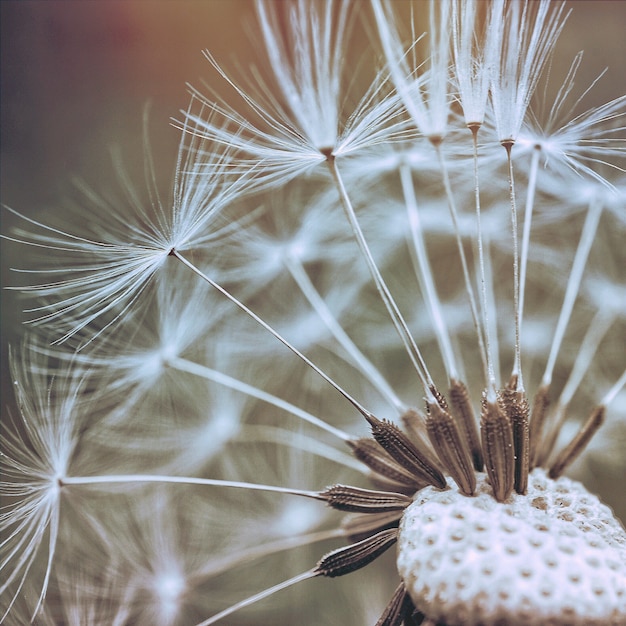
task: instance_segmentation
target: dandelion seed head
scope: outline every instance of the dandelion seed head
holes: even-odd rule
[[[257,1],[264,67],[242,64],[240,79],[229,74],[208,51],[205,55],[238,103],[195,91],[178,127],[183,132],[170,199],[161,199],[148,151],[145,199],[119,162],[122,202],[82,189],[95,218],[60,229],[32,220],[13,239],[57,257],[44,267],[42,283],[24,289],[41,300],[32,312],[48,337],[80,343],[76,355],[48,345],[25,355],[17,395],[23,411],[2,441],[9,507],[0,514],[0,530],[9,532],[0,560],[8,604],[40,582],[31,607],[51,623],[65,612],[68,589],[115,601],[115,626],[259,622],[270,605],[272,623],[300,620],[341,622],[349,603],[308,611],[318,596],[295,591],[291,600],[262,602],[303,582],[341,595],[351,585],[341,579],[366,566],[365,601],[346,619],[354,621],[383,607],[377,596],[390,597],[377,624],[442,623],[459,625],[619,623],[626,613],[626,532],[609,509],[577,483],[563,477],[605,420],[612,434],[623,431],[623,334],[624,298],[616,241],[624,224],[623,97],[579,115],[563,106],[572,90],[578,56],[547,117],[529,108],[566,17],[561,3],[495,0],[484,8],[476,2],[432,0],[422,47],[419,20],[412,22],[408,48],[400,36],[399,6],[384,0],[371,0],[385,64],[362,94],[347,45],[354,3],[329,0]],[[82,547],[89,556],[89,587],[70,568]],[[74,543],[79,521],[86,521],[98,547]],[[96,623],[96,601],[73,621]],[[623,462],[612,441],[601,462]],[[587,461],[591,469],[602,451],[592,446]],[[258,613],[230,619],[258,602]]]
[[[0,544],[0,569],[6,572],[0,591],[2,595],[10,593],[11,586],[17,590],[9,604],[10,609],[37,562],[38,556],[47,551],[46,569],[36,575],[42,580],[39,598],[34,605],[38,608],[44,600],[50,580],[52,564],[58,541],[60,512],[65,481],[78,456],[79,428],[85,415],[85,408],[82,396],[86,385],[84,372],[66,367],[53,379],[48,375],[47,360],[37,349],[37,342],[33,339],[31,344],[25,344],[20,354],[14,353],[11,364],[20,415],[12,418],[13,427],[3,432],[0,438],[3,494],[11,499],[0,517],[0,530],[3,538]]]
[[[504,26],[501,30],[498,45],[501,49],[500,62],[493,69],[490,92],[492,105],[495,116],[499,142],[503,144],[510,142],[511,145],[517,141],[518,135],[535,89],[564,25],[564,4],[541,0],[535,3],[526,2],[508,2],[504,11]]]
[[[170,361],[177,356],[176,345],[165,345],[156,350],[137,355],[136,366],[133,371],[138,380],[147,387],[161,379],[167,368]]]
[[[159,613],[159,623],[164,624],[169,624],[174,622],[180,612],[181,606],[181,600],[185,592],[187,587],[184,575],[179,571],[175,569],[155,573],[152,583],[152,588],[157,600]]]
[[[565,478],[553,481],[540,470],[534,470],[529,479],[528,493],[524,496],[513,494],[506,502],[498,503],[491,497],[490,488],[484,478],[480,478],[475,498],[468,498],[459,494],[457,488],[441,492],[428,488],[418,492],[412,505],[405,511],[400,527],[397,562],[399,571],[417,608],[434,620],[470,626],[502,623],[547,624],[611,624],[626,612],[626,535],[610,510],[580,484]]]
[[[502,3],[496,1],[491,3],[485,26],[477,27],[480,17],[477,10],[481,4],[473,2],[452,2],[452,35],[454,58],[454,75],[466,124],[469,128],[481,126],[484,120],[487,101],[490,77],[497,59],[497,45],[502,16]]]

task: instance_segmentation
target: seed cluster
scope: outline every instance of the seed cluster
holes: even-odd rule
[[[625,389],[623,287],[619,274],[626,191],[626,95],[580,114],[581,94],[575,84],[579,54],[550,102],[553,49],[568,16],[564,3],[550,0],[434,0],[413,5],[391,0],[255,0],[262,54],[233,73],[208,51],[204,52],[225,94],[211,83],[207,95],[190,86],[191,100],[174,125],[182,131],[170,195],[161,198],[156,167],[147,154],[143,195],[117,160],[121,190],[99,196],[86,185],[78,219],[39,221],[6,208],[23,225],[6,238],[42,254],[41,267],[18,268],[19,276],[40,275],[17,289],[36,299],[27,316],[39,328],[11,358],[18,410],[0,437],[1,490],[9,500],[0,513],[0,620],[17,623],[166,626],[259,623],[259,616],[229,617],[254,604],[275,611],[268,623],[284,623],[282,605],[261,602],[313,577],[336,580],[397,549],[396,585],[384,610],[370,592],[351,622],[381,626],[626,625],[626,533],[613,514],[582,486],[561,477],[587,445]],[[298,605],[297,614],[311,623],[343,623],[328,595],[313,612]],[[286,551],[310,549],[305,572]],[[349,27],[372,36],[361,59],[361,45]],[[252,594],[229,601],[231,584]],[[306,498],[307,507],[285,503],[285,498]]]
[[[529,470],[528,403],[523,395],[506,388],[495,403],[483,402],[481,425],[483,448],[477,447],[473,463],[484,454],[485,466],[473,469],[470,450],[473,439],[462,426],[463,418],[456,410],[457,420],[449,413],[447,400],[439,393],[437,403],[427,403],[426,417],[413,410],[402,416],[407,433],[391,422],[366,414],[373,436],[348,442],[355,456],[368,466],[383,492],[336,484],[312,495],[333,508],[350,513],[343,523],[351,544],[326,554],[312,571],[312,576],[338,577],[364,567],[398,542],[397,568],[402,580],[376,626],[398,626],[422,620],[454,626],[483,626],[507,624],[570,626],[623,624],[626,613],[626,532],[610,510],[578,483],[557,475],[563,466],[554,464]],[[570,444],[557,457],[557,461],[571,448]]]
[[[504,503],[496,503],[485,475],[478,476],[476,497],[468,498],[449,480],[450,490],[442,491],[429,487],[420,491],[402,518],[398,539],[398,570],[416,607],[431,618],[451,626],[494,626],[498,624],[599,626],[623,624],[626,613],[626,534],[609,509],[577,482],[564,478],[552,481],[541,468],[530,473],[527,496],[513,495]]]

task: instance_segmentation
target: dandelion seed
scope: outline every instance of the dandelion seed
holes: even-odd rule
[[[618,624],[626,617],[626,532],[613,513],[584,487],[564,476],[605,421],[619,432],[626,375],[620,346],[624,328],[618,239],[624,224],[619,142],[623,99],[557,124],[573,86],[576,62],[550,109],[540,149],[529,102],[565,21],[562,4],[493,1],[484,11],[476,2],[430,2],[427,63],[417,62],[417,22],[406,56],[391,4],[373,0],[374,18],[388,65],[350,115],[345,115],[347,51],[352,4],[298,0],[286,4],[258,3],[257,11],[271,76],[252,69],[253,88],[245,88],[206,54],[245,110],[195,92],[184,118],[173,202],[162,204],[148,161],[148,204],[142,203],[125,173],[120,178],[134,216],[128,225],[109,203],[89,194],[107,216],[84,236],[31,222],[39,234],[20,233],[14,239],[61,256],[50,272],[60,280],[31,288],[40,298],[44,338],[74,339],[82,348],[75,355],[37,342],[18,358],[22,412],[3,439],[4,492],[11,496],[0,523],[6,533],[0,566],[9,576],[0,593],[6,618],[46,621],[211,625],[217,623],[362,622],[376,612],[379,626],[419,624]],[[517,197],[526,198],[524,231],[518,252]],[[547,154],[559,175],[548,181],[539,167]],[[308,174],[323,164],[332,184]],[[492,153],[506,147],[506,165]]]
[[[498,61],[498,43],[504,4],[502,0],[490,3],[488,16],[482,29],[479,24],[480,17],[480,3],[454,1],[452,5],[452,24],[454,63],[454,74],[466,124],[469,129],[476,130],[483,124],[489,91],[489,81]]]
[[[81,183],[84,200],[96,207],[95,214],[103,216],[105,226],[95,223],[91,234],[81,234],[56,228],[20,215],[12,209],[7,208],[30,226],[32,231],[18,231],[16,235],[4,237],[44,251],[56,251],[64,261],[63,268],[40,270],[15,270],[21,272],[43,274],[50,277],[48,282],[19,289],[50,303],[32,308],[33,322],[57,326],[61,334],[56,340],[60,344],[100,320],[100,335],[131,312],[156,275],[165,265],[172,250],[188,250],[216,239],[234,227],[217,222],[220,211],[241,194],[242,182],[225,186],[222,179],[228,160],[228,154],[203,150],[201,158],[198,151],[202,142],[190,134],[184,136],[179,149],[176,178],[170,206],[166,204],[156,195],[147,205],[138,199],[136,190],[123,174],[121,180],[126,197],[121,205],[101,197]],[[150,192],[156,193],[152,188],[150,173],[147,183]]]
[[[449,76],[451,3],[447,0],[440,2],[431,2],[429,6],[429,55],[426,60],[428,68],[417,75],[423,64],[413,57],[411,66],[406,60],[399,34],[395,28],[390,3],[385,8],[380,0],[373,0],[372,4],[383,47],[394,83],[403,102],[421,133],[435,143],[440,143],[447,133],[450,104],[448,85]],[[419,40],[412,31],[412,46],[416,45]]]
[[[568,178],[569,170],[589,178],[595,178],[601,183],[610,183],[599,172],[599,168],[605,166],[609,170],[624,171],[624,158],[626,151],[625,127],[622,120],[626,114],[626,98],[622,96],[614,99],[604,104],[582,112],[576,111],[584,98],[602,78],[602,74],[577,97],[571,97],[575,83],[576,76],[584,55],[580,52],[575,58],[553,104],[544,119],[540,119],[539,114],[532,112],[527,121],[522,127],[518,137],[516,153],[517,158],[523,153],[538,151],[547,169],[557,172],[563,170],[560,175]]]
[[[59,377],[51,389],[44,361],[35,350],[25,350],[19,361],[14,357],[12,375],[20,413],[19,419],[20,426],[3,431],[2,452],[3,474],[2,491],[9,499],[0,516],[0,529],[2,533],[0,569],[4,572],[0,595],[13,594],[2,618],[4,620],[31,574],[42,546],[47,543],[46,565],[41,576],[41,589],[32,614],[37,613],[45,598],[50,581],[58,538],[63,485],[77,448],[79,424],[76,413],[84,381],[80,372],[64,380]]]
[[[329,154],[344,157],[410,136],[397,99],[387,86],[384,75],[377,76],[355,109],[347,116],[343,114],[345,62],[344,40],[348,32],[352,8],[348,2],[335,3],[328,0],[317,3],[303,1],[291,2],[287,8],[288,29],[280,28],[281,16],[276,4],[259,0],[256,4],[260,28],[273,80],[267,84],[253,68],[251,77],[255,84],[248,89],[234,81],[207,50],[204,54],[219,74],[235,91],[246,107],[245,117],[228,104],[212,101],[193,88],[192,95],[206,105],[214,117],[205,117],[189,112],[185,114],[194,132],[211,141],[225,146],[237,154],[235,165],[241,172],[254,170],[255,188],[279,185],[308,172],[326,161]],[[187,131],[185,123],[176,123]]]
[[[521,2],[509,2],[506,7],[504,28],[500,32],[500,40],[498,44],[501,48],[500,63],[494,68],[490,93],[500,143],[513,145],[516,141],[531,99],[542,72],[552,52],[565,23],[564,4],[560,2],[553,6],[549,1],[541,0],[537,3]]]

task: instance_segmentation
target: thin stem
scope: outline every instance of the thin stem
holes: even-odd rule
[[[591,439],[604,423],[607,408],[626,384],[626,369],[617,381],[609,390],[601,401],[593,410],[579,431],[566,447],[561,451],[551,466],[548,475],[553,478],[560,476],[563,472],[580,454],[586,447]],[[544,461],[550,456],[559,432],[558,427],[551,434],[551,438],[547,443],[541,460]],[[565,407],[561,407],[562,411],[560,423],[564,420],[565,413]]]
[[[272,595],[282,590],[290,587],[298,583],[315,577],[318,575],[316,571],[312,569],[264,590],[241,601],[214,615],[210,618],[197,624],[196,626],[209,626],[217,622],[223,618],[247,606],[251,605]]]
[[[537,180],[537,176],[541,147],[537,146],[533,151],[528,179],[527,195],[526,199],[522,240],[520,271],[520,288],[518,317],[520,325],[520,336],[523,319],[523,314],[525,294],[525,287],[530,241],[531,224]]]
[[[437,338],[438,343],[446,368],[449,380],[458,378],[458,372],[447,326],[442,313],[440,300],[433,279],[433,275],[427,253],[423,235],[411,172],[407,164],[403,163],[399,170],[405,204],[408,216],[412,243],[411,251],[418,280],[426,301],[429,307],[431,319]]]
[[[319,375],[343,396],[360,414],[366,418],[374,417],[371,413],[308,358],[267,323],[220,285],[205,274],[183,256],[177,250],[173,249],[170,254],[178,258],[181,262],[218,291],[272,335],[293,353],[297,356],[309,367]]]
[[[301,433],[296,433],[292,430],[273,426],[252,425],[248,424],[243,426],[238,434],[234,437],[232,441],[257,443],[264,442],[287,446],[293,449],[307,452],[351,469],[366,476],[370,476],[370,471],[360,462],[354,456],[341,452],[335,448],[320,441],[316,438],[307,436]]]
[[[294,489],[284,487],[237,481],[203,478],[191,476],[181,476],[133,474],[126,475],[103,475],[95,476],[63,477],[62,485],[79,485],[83,486],[107,484],[154,483],[180,484],[221,487],[271,492],[294,495],[316,499],[320,499],[318,492]]]
[[[470,276],[465,252],[461,238],[460,230],[458,224],[458,216],[454,196],[450,182],[448,170],[441,147],[441,142],[433,142],[438,158],[448,205],[454,229],[457,246],[461,262],[466,291],[468,296],[473,323],[477,337],[480,355],[484,370],[487,371],[487,359],[483,333],[481,329],[475,295]]]
[[[614,314],[610,311],[600,309],[593,318],[579,348],[574,364],[571,369],[569,377],[562,390],[558,403],[558,405],[568,406],[585,375],[594,358],[600,343],[614,320]]]
[[[398,397],[380,372],[355,344],[338,322],[326,303],[313,284],[302,264],[297,258],[290,256],[285,261],[285,265],[305,297],[333,336],[352,358],[354,362],[371,384],[375,386],[381,395],[401,414],[408,408]]]
[[[341,527],[306,534],[286,537],[265,544],[253,546],[235,553],[229,553],[222,557],[214,559],[205,564],[194,576],[198,578],[208,578],[230,570],[243,563],[247,563],[252,560],[261,558],[291,549],[345,536],[347,532]]]
[[[347,433],[328,424],[322,420],[298,407],[282,399],[256,387],[200,364],[179,357],[175,357],[167,360],[168,365],[177,370],[189,373],[217,383],[268,403],[330,433],[345,442],[351,438]]]
[[[495,386],[498,388],[501,369],[500,362],[500,352],[498,332],[498,321],[495,314],[488,318],[489,322],[488,332],[489,334],[491,347],[490,347],[493,371],[492,374],[494,376]],[[490,255],[491,240],[488,238],[483,240],[486,251],[484,259],[485,263],[485,279],[487,287],[487,297],[488,309],[496,314],[498,310],[494,285],[495,284],[494,273]]]
[[[407,353],[422,383],[427,399],[435,400],[432,390],[434,384],[422,355],[413,338],[403,317],[400,312],[374,260],[364,236],[339,171],[334,157],[330,154],[327,159],[327,164],[333,179],[337,187],[344,210],[354,234],[356,241],[367,264],[377,289],[395,327],[405,347]]]
[[[546,368],[542,381],[542,385],[550,385],[555,364],[560,348],[579,290],[590,249],[595,237],[596,230],[603,207],[600,201],[596,199],[590,203],[573,263],[565,293]]]
[[[600,404],[603,406],[608,407],[626,384],[626,371],[625,369],[620,377],[616,382],[609,390],[602,399]]]
[[[489,313],[490,309],[495,312],[496,308],[490,308],[488,301],[486,275],[485,258],[482,227],[479,172],[478,163],[478,126],[472,126],[470,129],[472,133],[473,147],[474,190],[477,231],[477,241],[480,283],[481,302],[486,360],[485,382],[487,387],[487,401],[496,402],[496,381],[492,351]]]
[[[550,455],[568,415],[568,409],[573,397],[589,368],[600,343],[614,320],[613,314],[600,309],[593,318],[581,343],[569,376],[563,388],[554,410],[552,420],[554,424],[546,437],[540,450],[541,456],[538,460],[545,461]]]
[[[511,204],[511,222],[513,253],[513,279],[514,301],[515,351],[512,375],[516,380],[516,391],[523,391],[524,389],[521,367],[520,321],[520,305],[519,251],[518,238],[518,223],[513,165],[511,153],[513,142],[505,142],[503,145],[507,154],[510,206]]]

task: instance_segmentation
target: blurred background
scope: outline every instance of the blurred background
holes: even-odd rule
[[[62,209],[64,196],[73,176],[80,176],[97,190],[115,183],[110,157],[111,146],[118,146],[127,161],[141,167],[143,155],[143,115],[149,102],[149,133],[158,172],[168,190],[180,133],[169,124],[188,103],[187,82],[202,88],[203,79],[217,80],[201,50],[207,49],[228,67],[237,59],[243,68],[259,60],[258,46],[248,34],[254,21],[253,0],[21,0],[0,2],[1,18],[1,179],[3,203],[30,217]],[[609,71],[586,99],[587,106],[597,105],[624,93],[626,2],[597,0],[571,2],[573,10],[559,43],[553,69],[555,76],[563,76],[576,51],[586,51],[577,84],[583,89],[608,65]],[[10,382],[6,368],[7,344],[20,334],[21,304],[12,292],[2,292],[2,413],[10,402]],[[624,520],[626,508],[623,498],[599,472],[595,486]],[[3,241],[2,250],[2,286],[11,284],[12,255],[29,253]],[[5,212],[2,216],[2,232],[9,233],[15,220]]]

